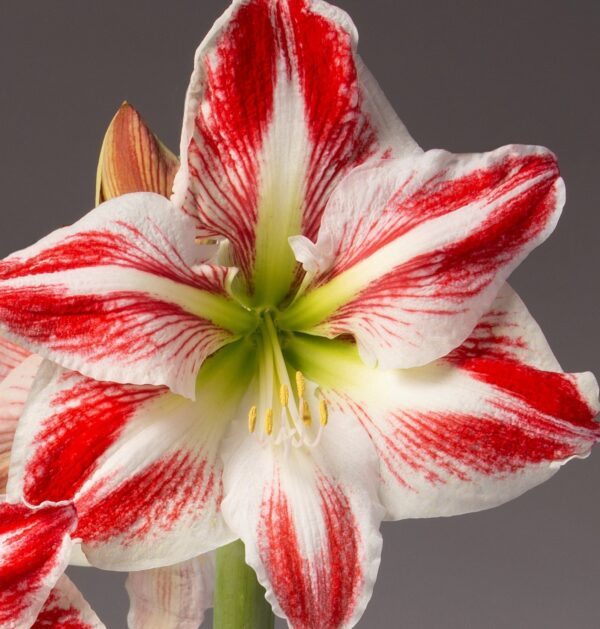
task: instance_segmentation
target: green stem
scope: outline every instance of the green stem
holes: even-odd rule
[[[274,616],[270,606],[265,597],[265,590],[258,582],[255,572],[245,562],[244,544],[239,540],[217,550],[216,557],[216,578],[214,598],[214,612],[213,629],[274,629]]]

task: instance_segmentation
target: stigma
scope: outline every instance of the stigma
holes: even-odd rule
[[[327,402],[314,391],[308,397],[305,376],[299,370],[295,375],[295,390],[291,390],[291,385],[290,381],[279,383],[278,398],[272,395],[271,399],[274,404],[260,408],[254,405],[248,410],[248,432],[256,436],[261,445],[282,445],[284,449],[306,447],[313,448],[320,442],[323,431],[328,422],[329,415]],[[313,416],[313,408],[316,412]]]

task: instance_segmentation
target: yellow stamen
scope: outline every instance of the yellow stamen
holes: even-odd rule
[[[280,402],[283,408],[287,408],[289,401],[289,389],[287,385],[286,384],[282,384],[280,388]]]
[[[327,404],[325,400],[321,399],[319,404],[320,422],[322,426],[326,426],[328,422],[328,409]]]
[[[302,418],[303,422],[307,425],[310,425],[312,422],[312,418],[309,405],[307,401],[303,399]]]
[[[248,429],[250,433],[253,433],[255,429],[256,425],[257,415],[257,408],[256,406],[252,406],[249,411],[248,416]]]
[[[266,434],[270,436],[272,434],[273,428],[273,410],[274,409],[270,408],[266,410],[265,419],[265,430]]]
[[[296,371],[296,383],[298,395],[299,397],[303,397],[305,392],[305,379],[303,375],[300,371]]]

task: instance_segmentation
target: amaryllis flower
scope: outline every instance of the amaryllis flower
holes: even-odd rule
[[[75,224],[0,262],[0,320],[4,334],[45,358],[16,432],[8,486],[8,500],[38,507],[55,525],[43,552],[58,557],[66,540],[78,540],[92,565],[116,570],[145,570],[184,561],[240,538],[274,609],[294,627],[330,629],[355,625],[369,599],[380,563],[380,520],[457,514],[502,504],[551,476],[566,460],[587,454],[600,433],[593,419],[598,409],[596,381],[591,374],[563,374],[535,322],[505,280],[518,263],[553,230],[565,200],[555,155],[540,147],[508,146],[486,154],[454,155],[441,150],[422,152],[399,122],[355,52],[356,32],[347,14],[319,0],[247,0],[234,2],[198,49],[185,105],[180,168],[171,201],[152,193],[126,194],[104,203]]]

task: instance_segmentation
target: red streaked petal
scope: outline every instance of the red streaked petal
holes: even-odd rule
[[[39,356],[32,355],[25,359],[22,363],[12,370],[0,384],[0,494],[5,494],[11,450],[18,421],[21,415],[34,379],[42,360]]]
[[[30,355],[30,352],[18,345],[1,336],[0,337],[0,384],[6,376],[26,358]]]
[[[286,237],[301,232],[316,238],[325,203],[337,183],[352,167],[383,155],[397,155],[419,151],[372,79],[355,55],[356,35],[354,25],[344,12],[318,0],[252,0],[248,2],[235,1],[196,51],[195,66],[187,96],[181,146],[182,167],[176,179],[174,201],[192,215],[199,215],[208,233],[227,237],[233,244],[237,264],[248,279],[255,279],[259,299],[263,290],[279,291],[268,296],[275,299],[288,289],[295,261],[287,248]]]
[[[194,403],[162,388],[99,382],[47,363],[42,366],[18,428],[13,449],[8,495],[35,505],[50,500],[73,500],[78,510],[79,521],[76,534],[83,542],[83,550],[91,564],[108,569],[141,570],[182,561],[231,541],[231,533],[221,519],[222,482],[221,441],[247,383],[246,371],[252,348],[242,343],[229,345],[206,362],[199,374],[197,399]]]
[[[146,405],[169,394],[165,388],[135,386],[96,381],[74,372],[67,371],[46,360],[41,368],[31,394],[31,404],[22,417],[15,440],[11,473],[8,490],[9,495],[16,500],[23,498],[31,504],[41,504],[46,500],[61,501],[73,498],[106,451],[117,443],[127,426]]]
[[[37,509],[32,509],[24,505],[3,503],[0,507],[0,625],[8,629],[21,629],[32,625],[51,590],[67,565],[72,543],[69,537],[76,525],[76,513],[72,505],[48,506]]]
[[[370,597],[380,562],[381,538],[378,529],[382,513],[377,494],[377,461],[371,446],[355,425],[336,420],[326,426],[321,443],[313,450],[292,448],[287,457],[275,448],[264,448],[240,425],[226,452],[225,497],[223,511],[227,522],[245,543],[247,561],[256,571],[267,592],[266,596],[277,614],[286,618],[294,629],[351,627],[358,622]]]
[[[342,182],[328,204],[319,238],[314,248],[314,266],[319,267],[311,289],[280,318],[281,325],[331,337],[352,333],[366,362],[387,368],[420,366],[444,355],[464,341],[491,304],[506,277],[530,251],[548,237],[558,220],[564,201],[564,186],[553,154],[541,147],[507,146],[490,153],[459,156],[436,150],[412,159],[387,161],[377,167],[358,169]],[[292,244],[305,261],[311,257],[309,242]]]
[[[47,599],[34,624],[32,629],[104,629],[104,625],[72,582],[64,574],[59,580]]]
[[[230,537],[218,514],[222,495],[221,464],[218,458],[218,430],[211,436],[212,421],[201,422],[202,408],[163,389],[101,383],[53,368],[42,394],[34,399],[23,417],[13,452],[13,466],[19,476],[16,487],[9,480],[9,495],[21,490],[28,501],[34,504],[52,497],[73,498],[79,512],[79,523],[76,535],[83,540],[83,550],[92,564],[109,569],[143,569],[184,559],[227,542]],[[42,420],[35,423],[35,414]]]
[[[380,494],[391,519],[452,515],[494,507],[515,497],[549,478],[572,457],[585,457],[600,438],[600,425],[593,419],[600,409],[597,381],[591,373],[569,374],[561,371],[539,328],[517,295],[506,285],[467,341],[447,357],[424,367],[395,371],[372,370],[361,365],[354,346],[339,342],[314,339],[295,352],[298,366],[309,375],[312,361],[326,362],[340,375],[337,381],[332,377],[321,381],[323,393],[330,402],[330,414],[357,420],[370,436],[380,457],[382,482]]]
[[[197,629],[203,622],[205,610],[212,606],[212,595],[214,583],[214,558],[209,554],[167,567],[129,573],[126,585],[130,600],[130,608],[128,616],[128,625],[130,629]]]
[[[10,336],[47,358],[97,379],[128,383],[164,385],[181,394],[193,396],[196,373],[203,360],[233,337],[211,320],[212,308],[216,303],[219,313],[224,308],[235,319],[238,307],[225,296],[225,286],[229,273],[227,269],[202,264],[209,250],[193,243],[193,221],[181,213],[175,212],[168,200],[149,192],[122,196],[104,204],[70,227],[56,231],[29,248],[14,254],[0,263],[0,324]],[[239,308],[241,320],[245,313]]]

